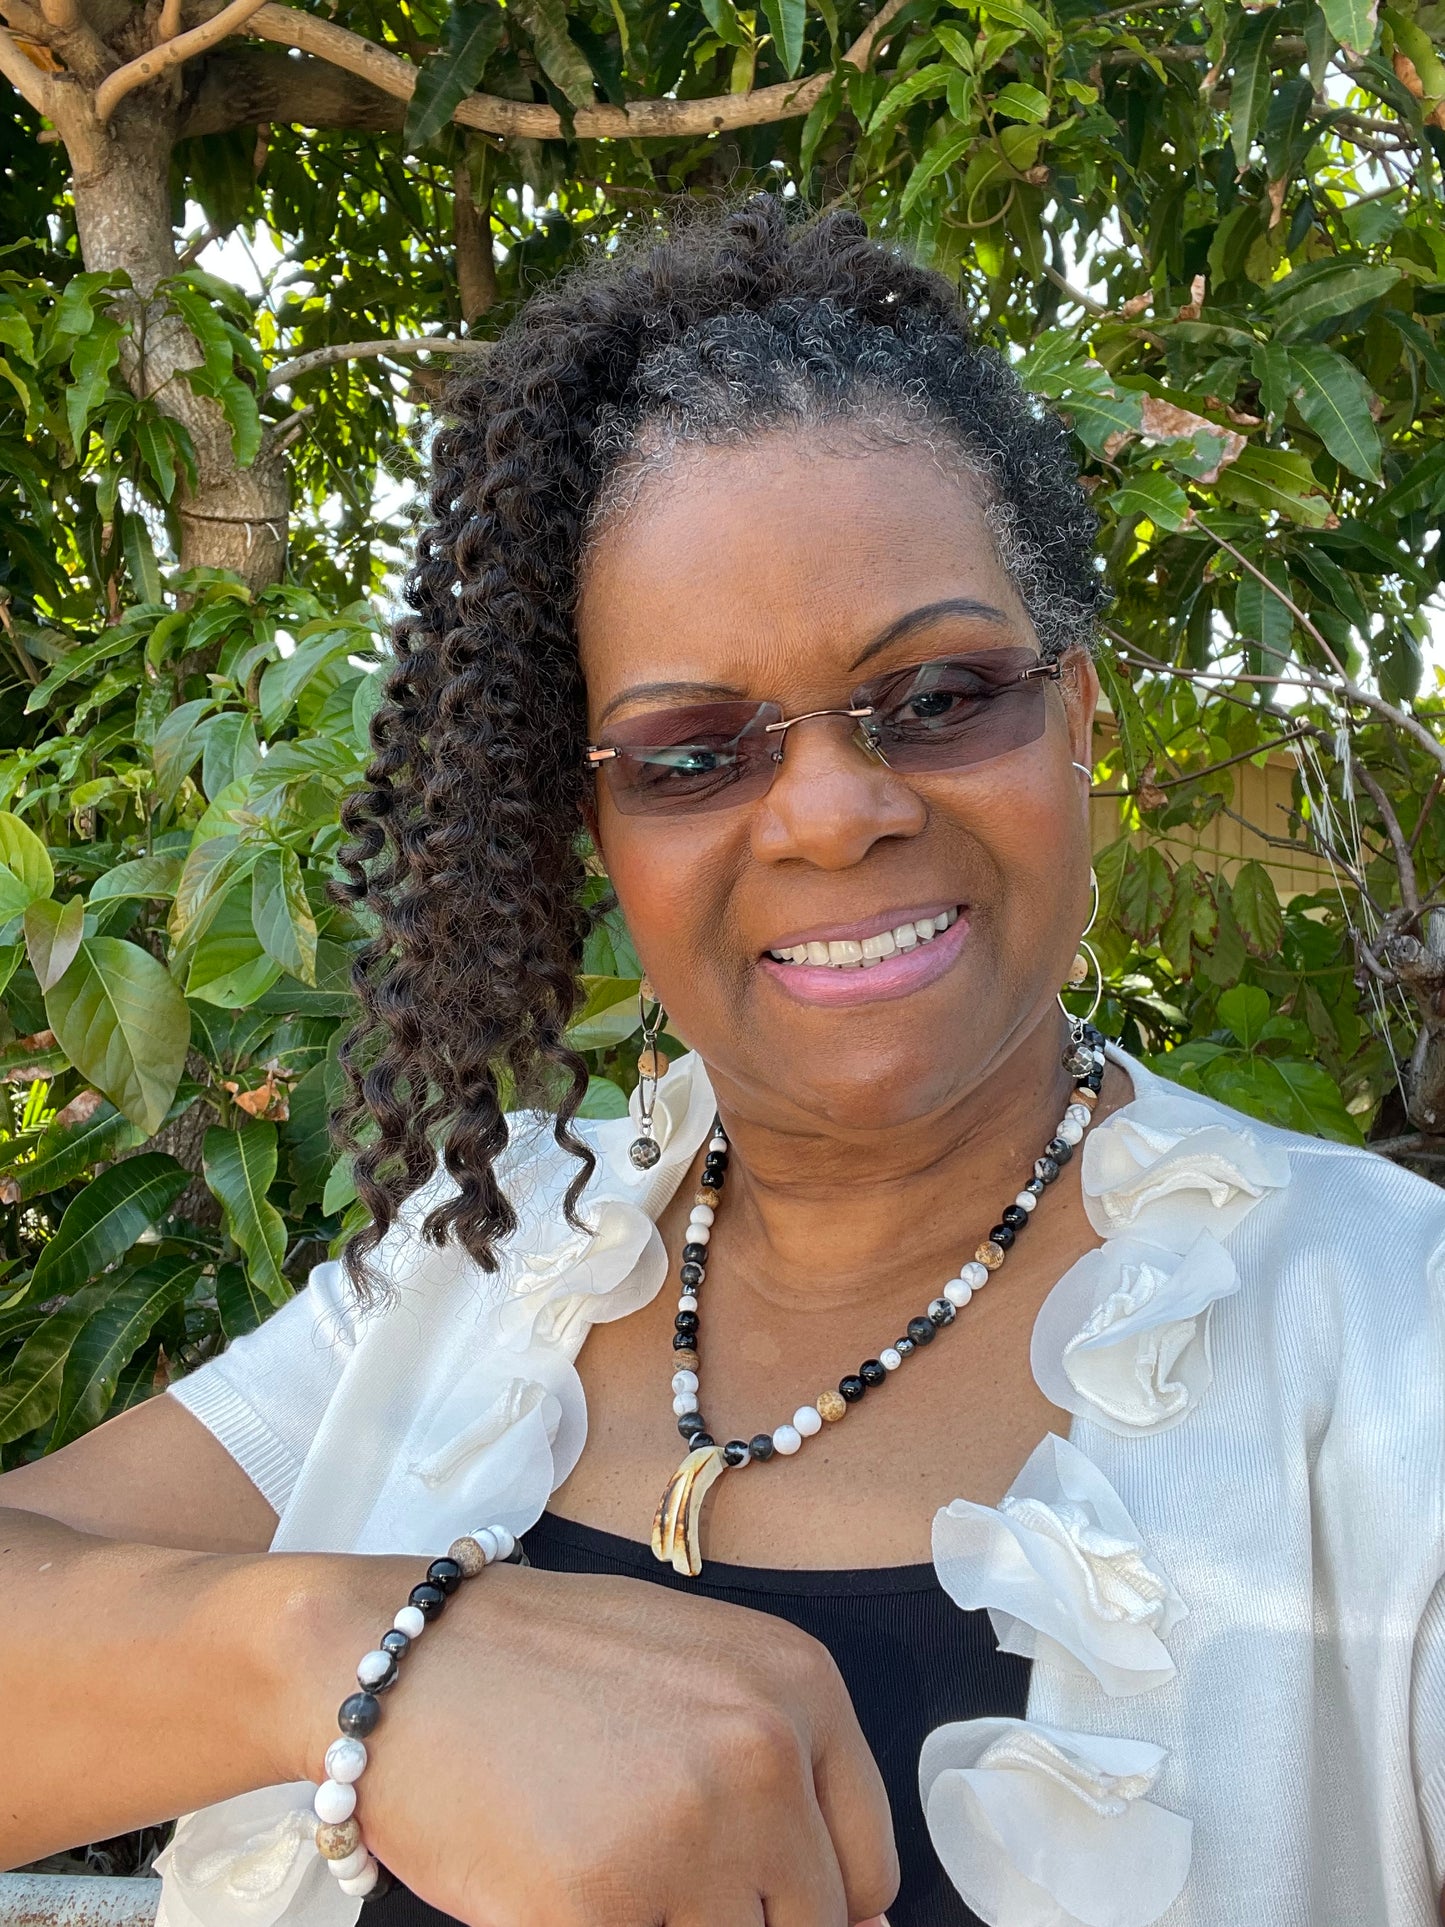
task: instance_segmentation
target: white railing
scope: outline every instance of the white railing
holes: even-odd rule
[[[161,1885],[157,1879],[24,1873],[0,1874],[0,1927],[153,1927]]]

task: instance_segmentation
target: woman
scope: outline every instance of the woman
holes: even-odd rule
[[[265,1327],[159,1399],[3,1482],[11,1729],[26,1736],[0,1822],[11,1861],[191,1808],[165,1861],[167,1927],[287,1922],[577,1927],[839,1927],[887,1912],[894,1926],[1425,1927],[1435,1916],[1445,1850],[1445,1412],[1440,1401],[1445,1200],[1377,1158],[1272,1130],[1165,1083],[1059,1014],[1089,910],[1092,523],[1057,426],[969,334],[949,290],[838,214],[797,229],[766,199],[538,296],[454,400],[366,790],[352,805],[352,894],[380,919],[350,1063],[364,1143],[355,1168],[376,1227]],[[587,928],[584,825],[605,866],[670,1029],[692,1047],[614,1123],[578,1122],[585,1070],[564,1042]]]

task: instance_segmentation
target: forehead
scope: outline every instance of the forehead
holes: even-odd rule
[[[830,448],[798,434],[779,434],[739,447],[681,450],[648,476],[627,511],[599,535],[584,574],[576,617],[582,662],[594,711],[632,681],[672,679],[724,682],[779,698],[832,689],[867,643],[914,609],[957,598],[991,604],[1008,617],[1016,638],[989,624],[986,636],[957,641],[989,647],[1033,637],[1032,626],[988,528],[979,484],[940,465],[926,445],[853,450]],[[915,660],[930,647],[926,637],[900,644],[896,660]]]

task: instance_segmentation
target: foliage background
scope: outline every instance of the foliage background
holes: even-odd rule
[[[1118,798],[1120,839],[1100,854],[1106,1026],[1173,1075],[1251,1112],[1445,1171],[1445,681],[1423,648],[1445,561],[1444,7],[1345,0],[1138,5],[1099,12],[1077,0],[891,0],[872,30],[857,0],[349,0],[330,15],[270,4],[215,26],[206,0],[1,0],[0,67],[16,90],[0,121],[0,995],[0,1465],[44,1453],[157,1390],[283,1303],[348,1226],[354,1196],[326,1136],[358,924],[329,903],[340,796],[362,769],[425,408],[445,363],[417,337],[480,353],[532,286],[694,199],[761,186],[813,207],[845,200],[963,283],[985,329],[1068,415],[1100,514],[1115,599],[1104,675],[1118,725],[1095,779]],[[1282,906],[1261,863],[1219,873],[1169,854],[1159,839],[1237,808],[1239,768],[1283,742],[1299,761],[1293,811],[1262,831],[1329,856],[1337,886]],[[614,915],[591,942],[574,1036],[594,1057],[593,1112],[618,1111],[635,1077],[638,962]],[[225,236],[265,243],[279,264],[237,286],[204,269]],[[162,78],[122,92],[143,57]]]

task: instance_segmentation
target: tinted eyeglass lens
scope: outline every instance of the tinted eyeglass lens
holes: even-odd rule
[[[986,761],[1037,741],[1046,726],[1046,680],[1017,681],[1038,659],[1027,649],[1009,649],[928,663],[864,685],[853,693],[852,707],[871,707],[875,713],[862,724],[891,768],[906,772],[955,769]]]
[[[711,702],[649,712],[612,728],[607,739],[621,753],[600,765],[617,809],[628,814],[696,813],[748,803],[765,793],[774,776],[777,738],[766,734],[766,724],[782,719],[778,704]]]

